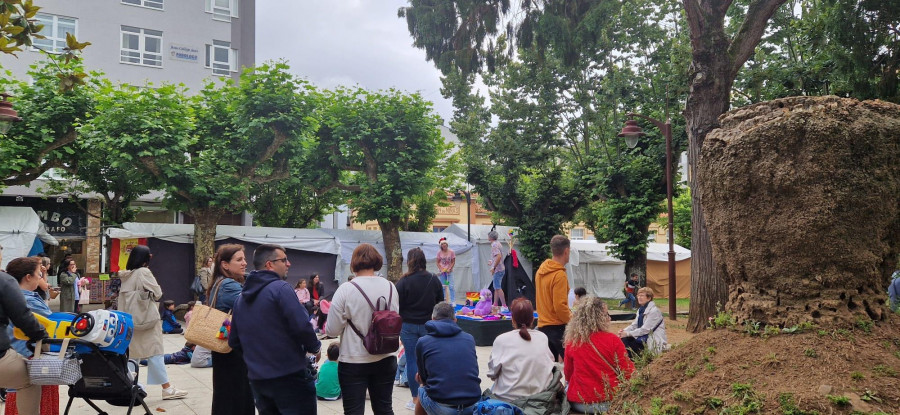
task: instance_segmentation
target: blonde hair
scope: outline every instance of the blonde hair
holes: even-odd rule
[[[588,342],[592,334],[598,332],[609,332],[610,318],[607,305],[603,300],[597,297],[588,295],[578,301],[578,306],[573,312],[572,318],[566,327],[564,337],[564,341],[565,345],[577,345]]]
[[[643,287],[639,289],[638,288],[637,294],[645,294],[649,300],[653,301],[652,300],[654,299],[654,295],[652,289],[648,287]]]

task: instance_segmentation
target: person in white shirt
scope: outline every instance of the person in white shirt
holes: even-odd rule
[[[332,300],[325,327],[328,336],[341,338],[338,373],[343,399],[344,415],[363,415],[365,410],[366,390],[370,393],[372,412],[376,415],[392,415],[392,392],[397,365],[397,359],[395,353],[372,355],[366,350],[361,337],[354,332],[349,323],[350,321],[364,335],[369,332],[373,313],[372,308],[359,290],[364,291],[373,304],[388,302],[389,310],[399,311],[399,295],[393,283],[376,274],[382,267],[383,259],[373,245],[362,243],[354,250],[351,261],[351,270],[355,275],[352,281],[339,286]]]
[[[523,296],[513,301],[510,308],[514,330],[500,335],[495,339],[488,366],[487,376],[495,382],[490,392],[498,399],[508,402],[536,394],[544,390],[550,385],[553,375],[553,357],[548,346],[548,338],[544,333],[531,329],[534,319],[534,309],[532,303]]]

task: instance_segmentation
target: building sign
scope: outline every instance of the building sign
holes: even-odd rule
[[[85,237],[87,233],[87,214],[82,202],[75,202],[65,198],[61,203],[57,202],[57,198],[52,197],[45,199],[34,197],[26,197],[19,201],[12,197],[1,197],[0,206],[27,206],[32,208],[44,224],[48,233],[56,237]]]
[[[199,61],[200,55],[200,51],[196,48],[191,46],[176,44],[172,43],[169,49],[170,58],[174,60],[196,63],[200,62]]]

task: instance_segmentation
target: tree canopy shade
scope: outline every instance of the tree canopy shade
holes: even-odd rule
[[[414,199],[435,189],[433,171],[448,149],[443,143],[439,129],[442,120],[432,111],[431,104],[417,94],[407,94],[394,90],[372,92],[361,89],[339,89],[325,93],[321,115],[321,122],[312,160],[318,163],[308,166],[321,173],[323,179],[331,183],[323,189],[338,188],[349,192],[351,206],[359,223],[375,219],[380,226],[384,240],[389,279],[396,281],[401,275],[402,255],[399,236],[400,227],[410,216]]]

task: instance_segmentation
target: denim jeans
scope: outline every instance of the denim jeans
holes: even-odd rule
[[[621,301],[620,301],[619,305],[620,307],[625,304],[631,304],[632,309],[637,307],[637,302],[636,298],[633,293],[626,293],[626,298]]]
[[[455,305],[455,293],[453,281],[452,276],[452,272],[445,273],[440,273],[439,276],[440,282],[444,285],[449,287],[450,302]]]
[[[425,388],[420,388],[418,397],[421,405],[428,415],[472,415],[477,402],[467,406],[460,405],[456,406],[447,405],[436,402],[430,398],[428,396]]]
[[[413,399],[418,395],[418,384],[416,380],[417,369],[416,352],[416,347],[418,340],[426,335],[425,324],[420,324],[402,323],[400,338],[405,350],[406,360],[406,373],[408,385]]]
[[[316,392],[314,380],[309,374],[308,370],[305,369],[299,372],[273,379],[255,380],[250,381],[256,406],[260,415],[315,415],[317,411]]]
[[[390,356],[377,362],[367,363],[356,363],[340,362],[338,366],[338,376],[343,398],[344,415],[363,415],[365,411],[366,390],[368,390],[374,415],[393,415],[392,400],[393,378],[396,370],[397,362],[395,356]]]
[[[403,355],[398,360],[397,370],[394,378],[395,382],[400,380],[407,383],[406,370],[407,354],[405,351]]]

